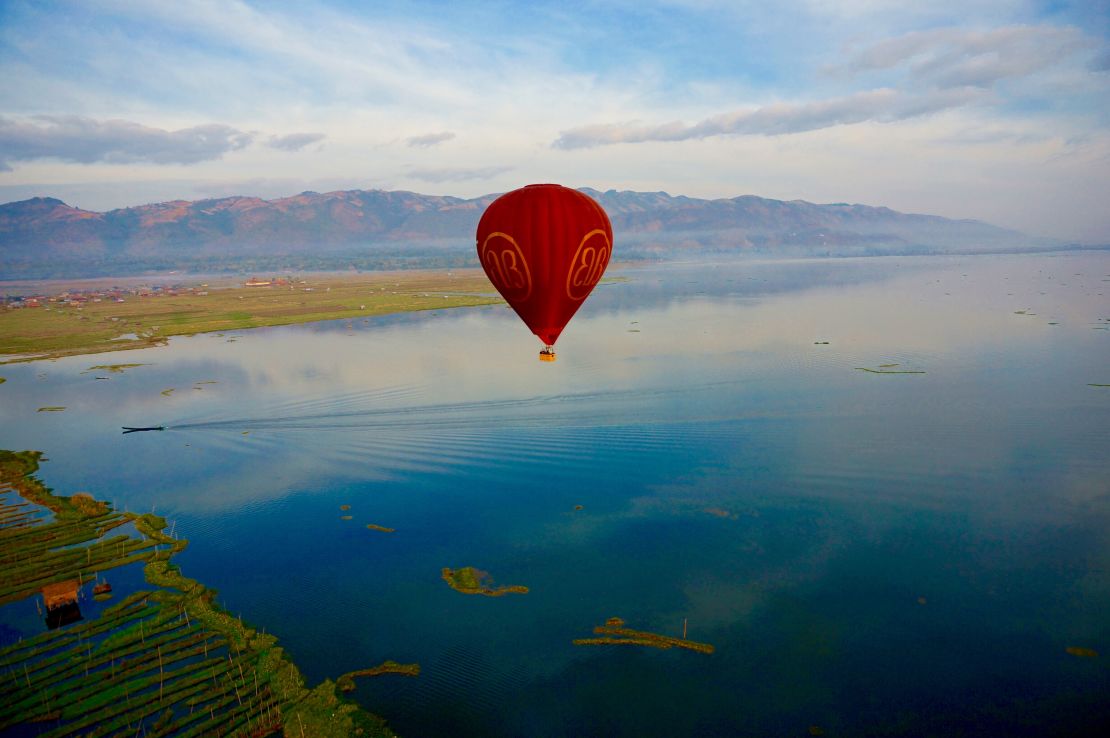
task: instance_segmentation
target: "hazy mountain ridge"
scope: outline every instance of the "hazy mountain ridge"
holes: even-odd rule
[[[627,233],[637,242],[650,241],[653,233],[692,237],[697,246],[718,250],[729,246],[738,250],[786,249],[808,251],[824,256],[827,247],[853,247],[871,250],[883,244],[890,253],[926,251],[1016,249],[1050,245],[1048,239],[1035,239],[1020,233],[974,220],[953,220],[938,216],[901,213],[888,208],[846,203],[816,204],[801,200],[783,201],[748,195],[727,199],[705,200],[670,196],[665,193],[598,192],[586,190],[600,201],[609,213],[615,230]],[[842,250],[827,255],[847,255]]]
[[[100,213],[71,207],[58,199],[43,197],[0,205],[0,277],[75,275],[116,270],[173,269],[341,268],[348,266],[414,265],[418,263],[461,265],[473,261],[473,235],[482,212],[497,194],[468,199],[400,191],[350,190],[325,193],[308,192],[271,200],[242,196],[192,201],[179,200],[118,209]],[[601,203],[612,219],[618,259],[705,251],[797,256],[1011,250],[1058,245],[978,221],[899,213],[884,207],[772,200],[749,195],[713,201],[663,193],[583,189]]]

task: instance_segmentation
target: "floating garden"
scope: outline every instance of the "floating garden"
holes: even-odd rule
[[[1081,658],[1097,658],[1099,654],[1096,650],[1086,647],[1070,646],[1066,648],[1066,652],[1071,655]]]
[[[353,691],[356,686],[354,679],[361,677],[372,677],[387,674],[397,674],[414,677],[420,675],[420,667],[418,663],[408,664],[401,664],[391,660],[387,660],[378,666],[367,669],[353,671],[341,675],[336,681],[336,685],[341,691],[348,692]]]
[[[654,633],[626,628],[623,620],[618,617],[610,617],[605,624],[594,628],[594,632],[597,637],[572,640],[574,645],[635,645],[646,646],[660,649],[681,648],[711,655],[715,649],[713,645],[689,640],[685,638],[677,638]]]
[[[855,367],[858,370],[874,374],[925,374],[926,372],[922,370],[903,370],[896,368],[901,365],[894,363],[889,364],[880,364],[877,368]]]
[[[60,497],[33,476],[42,458],[41,452],[0,452],[0,604],[42,595],[48,629],[0,648],[0,732],[22,723],[40,723],[42,737],[125,734],[153,736],[260,736],[393,736],[383,720],[340,698],[337,683],[327,680],[311,690],[272,635],[262,634],[216,606],[214,592],[182,574],[171,558],[188,544],[166,534],[164,518],[113,511],[108,504],[83,493]],[[86,587],[91,587],[98,572],[141,561],[146,580],[154,589],[132,592],[85,621],[79,611]],[[340,687],[353,689],[353,678],[388,673],[419,674],[419,665],[385,664],[342,676]]]
[[[87,373],[95,371],[106,371],[112,373],[124,373],[126,370],[143,366],[147,366],[150,364],[140,363],[121,363],[119,364],[111,364],[97,365],[90,367],[82,373]]]
[[[526,586],[518,585],[500,586],[494,587],[490,582],[490,577],[488,573],[472,567],[463,567],[459,569],[452,569],[444,567],[441,573],[442,578],[454,589],[465,594],[476,594],[488,596],[501,596],[511,593],[527,594],[529,590]]]

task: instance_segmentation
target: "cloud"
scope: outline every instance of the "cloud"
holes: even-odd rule
[[[310,145],[326,138],[326,135],[322,133],[295,133],[282,136],[271,136],[267,145],[272,148],[292,152],[298,151]]]
[[[457,134],[447,131],[434,133],[411,137],[406,140],[407,146],[414,147],[428,148],[455,138]]]
[[[923,83],[938,87],[978,86],[988,87],[1004,79],[1023,77],[1059,64],[1079,52],[1091,47],[1092,41],[1076,28],[1043,26],[1011,26],[982,31],[948,28],[912,32],[876,43],[857,52],[841,69],[853,73],[904,68],[915,83]]]
[[[513,170],[512,166],[495,166],[479,168],[450,168],[410,170],[408,176],[417,180],[435,183],[490,179],[500,174]]]
[[[622,143],[700,139],[725,135],[782,135],[866,122],[890,122],[906,120],[986,101],[1001,103],[1024,100],[1058,88],[1062,80],[1075,80],[1076,65],[1096,47],[1094,40],[1076,27],[1037,25],[977,30],[949,27],[905,33],[856,50],[841,64],[825,69],[852,78],[866,75],[883,86],[822,100],[775,104],[716,115],[692,124],[677,122],[650,124],[636,122],[583,126],[562,131],[552,146],[558,149],[575,149]],[[1022,89],[1002,84],[1019,78],[1024,81]],[[1100,59],[1090,59],[1088,68],[1098,69]]]
[[[966,89],[937,91],[921,95],[910,95],[889,89],[878,89],[827,100],[807,103],[783,103],[717,115],[691,125],[675,122],[658,125],[644,125],[635,123],[593,125],[562,131],[552,146],[562,149],[575,149],[622,143],[638,143],[652,141],[680,141],[726,135],[776,135],[796,133],[868,121],[890,122],[922,116],[971,103],[983,96],[981,91]]]
[[[0,168],[10,168],[9,162],[52,159],[85,164],[103,163],[114,164],[144,163],[149,164],[191,164],[220,158],[227,152],[241,149],[250,144],[255,135],[223,124],[208,124],[172,131],[151,127],[125,120],[98,120],[74,115],[60,116],[39,115],[20,120],[0,117]]]

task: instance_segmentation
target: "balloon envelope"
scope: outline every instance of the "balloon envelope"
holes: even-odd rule
[[[477,230],[477,250],[481,264],[494,286],[530,329],[547,345],[553,345],[565,326],[597,284],[610,260],[612,249],[612,229],[607,215],[598,203],[584,193],[554,184],[534,184],[506,193],[491,203],[481,217]]]

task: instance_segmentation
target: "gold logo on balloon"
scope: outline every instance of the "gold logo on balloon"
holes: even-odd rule
[[[574,300],[584,300],[600,279],[609,261],[612,246],[605,231],[601,229],[595,229],[586,234],[582,239],[574,256],[567,276],[566,289],[568,297]]]
[[[527,300],[532,291],[532,279],[528,265],[519,246],[511,236],[502,232],[493,232],[486,237],[479,252],[479,258],[491,281],[505,299]]]

